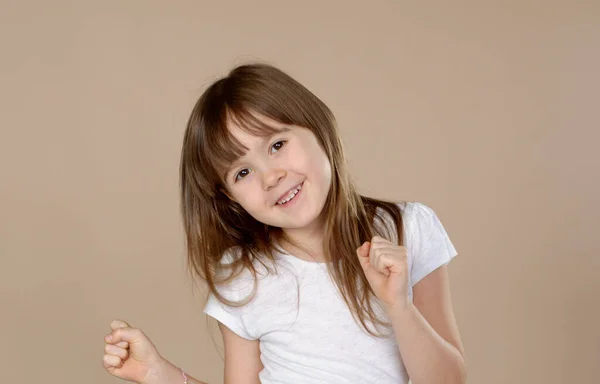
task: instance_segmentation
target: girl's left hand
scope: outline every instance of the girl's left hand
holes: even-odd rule
[[[405,306],[409,303],[408,290],[408,275],[407,250],[405,247],[394,244],[379,236],[374,236],[371,242],[365,242],[357,250],[357,254],[361,265],[368,281],[375,294],[388,311],[393,308]]]

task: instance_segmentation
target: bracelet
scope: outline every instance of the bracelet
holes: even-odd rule
[[[186,374],[182,368],[180,368],[180,370],[184,379],[184,384],[189,384],[188,379]]]

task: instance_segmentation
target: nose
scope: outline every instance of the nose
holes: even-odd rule
[[[280,168],[271,168],[263,174],[263,187],[266,192],[277,186],[286,175],[286,171]]]

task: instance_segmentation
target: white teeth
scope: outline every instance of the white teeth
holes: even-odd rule
[[[285,198],[277,202],[277,204],[281,205],[286,203],[295,197],[297,193],[298,193],[302,186],[302,184],[295,189],[291,191],[289,195]]]

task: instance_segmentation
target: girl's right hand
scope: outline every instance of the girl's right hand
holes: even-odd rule
[[[150,378],[156,376],[161,370],[164,360],[148,337],[139,329],[133,328],[125,322],[120,320],[114,320],[111,324],[112,332],[105,337],[105,354],[103,358],[103,364],[105,369],[112,375],[124,380],[140,383],[149,382]]]

